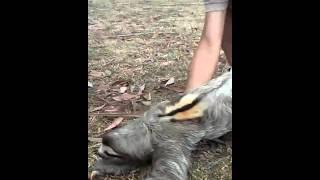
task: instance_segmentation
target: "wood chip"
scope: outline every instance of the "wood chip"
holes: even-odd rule
[[[175,80],[174,77],[173,77],[169,79],[164,86],[165,86],[165,87],[169,85],[174,84]]]
[[[121,117],[116,117],[118,118],[115,118],[111,124],[105,129],[103,130],[106,131],[111,130],[112,129],[119,125],[123,120],[125,118]]]

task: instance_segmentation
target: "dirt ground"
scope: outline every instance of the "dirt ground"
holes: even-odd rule
[[[151,105],[164,100],[169,100],[179,95],[183,90],[187,76],[187,68],[191,60],[194,51],[200,38],[204,15],[202,0],[128,0],[88,0],[88,20],[89,81],[93,83],[94,88],[89,89],[89,102],[88,107],[89,113],[88,126],[88,136],[94,138],[100,137],[104,130],[117,118],[122,118],[124,123],[133,119],[135,114],[140,114]],[[225,145],[209,142],[201,142],[198,149],[193,154],[193,163],[190,174],[190,180],[231,180],[232,164],[232,152],[231,139]],[[88,172],[92,165],[97,158],[95,154],[99,145],[95,140],[88,142]],[[109,180],[139,179],[144,170],[136,170],[127,175],[105,177]],[[222,52],[217,76],[228,68]],[[170,79],[174,79],[174,83],[166,87],[163,85]]]

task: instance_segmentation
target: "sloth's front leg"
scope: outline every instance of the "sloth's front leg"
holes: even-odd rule
[[[161,148],[157,148],[154,152],[152,161],[152,170],[150,174],[146,179],[147,180],[186,180],[188,177],[188,171],[190,164],[190,153],[187,149],[183,150],[183,148],[177,144],[172,144]]]
[[[139,167],[137,163],[123,162],[121,162],[115,159],[98,159],[94,165],[93,170],[91,174],[91,180],[97,180],[102,179],[107,175],[120,175],[125,174]]]

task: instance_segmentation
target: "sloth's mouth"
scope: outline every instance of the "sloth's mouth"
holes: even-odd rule
[[[120,158],[124,158],[122,156],[118,155],[111,154],[106,151],[105,151],[102,153],[98,152],[98,156],[103,159],[107,159],[111,157]]]
[[[123,158],[123,156],[122,156],[118,153],[114,151],[111,147],[103,145],[99,148],[97,155],[98,153],[98,156],[104,159],[107,159],[112,157],[119,158]]]
[[[100,158],[105,159],[107,159],[108,158],[105,153],[102,153],[98,151],[97,154]]]

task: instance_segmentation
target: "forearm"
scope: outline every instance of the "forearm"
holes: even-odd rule
[[[187,85],[187,91],[198,87],[208,82],[212,77],[215,72],[218,63],[219,57],[223,36],[225,18],[226,12],[224,11],[219,11],[217,12],[210,12],[206,14],[205,22],[203,30],[201,39],[198,47],[195,53],[189,68],[189,75]]]
[[[220,46],[221,44],[219,42],[213,45],[210,45],[204,38],[199,44],[199,46],[194,56],[189,68],[189,75],[188,79],[187,90],[189,90],[202,85],[209,81],[212,77],[215,72],[217,64],[218,64],[220,51]]]

